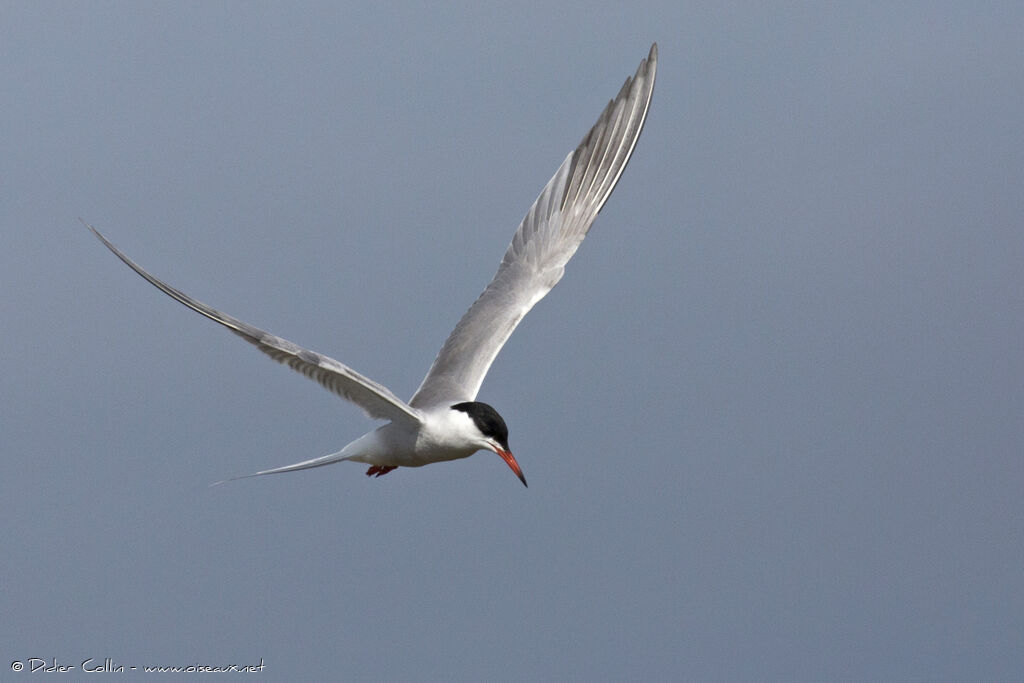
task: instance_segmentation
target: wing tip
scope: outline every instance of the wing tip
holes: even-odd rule
[[[106,237],[95,227],[79,216],[78,220],[88,229],[106,246],[116,253],[117,251]]]

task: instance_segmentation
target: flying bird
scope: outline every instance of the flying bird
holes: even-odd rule
[[[207,306],[152,275],[129,258],[94,227],[83,221],[102,243],[133,270],[164,293],[198,313],[228,328],[271,358],[294,369],[362,409],[371,418],[388,422],[348,444],[339,452],[285,466],[259,471],[247,477],[303,470],[349,460],[370,465],[366,475],[379,477],[401,467],[418,467],[431,463],[465,458],[482,449],[498,454],[526,486],[525,475],[510,450],[507,424],[493,407],[475,399],[490,365],[524,315],[555,286],[618,181],[636,145],[648,111],[656,75],[657,47],[655,43],[632,77],[628,78],[575,149],[570,152],[529,210],[514,235],[492,280],[453,329],[413,397],[406,403],[387,388],[334,359],[302,347]]]

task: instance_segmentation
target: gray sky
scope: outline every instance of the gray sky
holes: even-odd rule
[[[1021,680],[1024,636],[1024,230],[1024,10],[1019,3],[818,4],[537,3],[395,6],[6,2],[0,20],[3,153],[0,157],[2,414],[2,667],[34,657],[76,666],[90,656],[128,666],[266,664],[265,680]],[[154,290],[118,262],[76,220],[90,220],[145,267],[208,304],[350,364],[408,397],[451,328],[489,279],[528,205],[656,39],[661,59],[652,109],[632,162],[561,283],[526,319],[498,358],[479,396],[504,414],[529,490],[492,453],[370,480],[353,464],[208,488],[209,482],[335,451],[373,425],[354,409]]]

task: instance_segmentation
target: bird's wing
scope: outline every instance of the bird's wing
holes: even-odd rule
[[[385,387],[331,358],[304,348],[216,310],[194,299],[150,274],[130,259],[93,226],[84,223],[104,245],[142,277],[166,294],[189,308],[222,325],[255,346],[265,354],[316,381],[329,390],[359,407],[371,418],[420,423],[421,411],[411,407]]]
[[[638,140],[649,107],[656,74],[657,48],[655,43],[633,77],[627,79],[615,99],[610,101],[595,124],[576,148],[568,155],[528,212],[515,234],[492,281],[462,318],[446,341],[410,403],[413,407],[431,407],[442,403],[474,400],[490,365],[521,319],[562,277],[565,265],[575,252],[618,181]]]

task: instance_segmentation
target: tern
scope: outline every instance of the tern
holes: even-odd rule
[[[492,406],[475,400],[489,367],[524,315],[554,287],[616,185],[634,149],[646,119],[656,75],[657,47],[655,43],[633,76],[628,79],[575,149],[570,152],[524,217],[506,251],[495,276],[453,329],[413,397],[406,403],[386,387],[334,359],[302,347],[210,307],[150,274],[127,256],[94,227],[82,221],[119,259],[158,289],[194,311],[222,325],[275,360],[299,372],[362,409],[368,417],[388,422],[348,444],[339,452],[285,466],[261,471],[235,479],[309,469],[348,460],[371,465],[365,474],[378,477],[397,469],[465,458],[483,449],[498,454],[526,486],[526,478],[510,450],[507,424]]]

